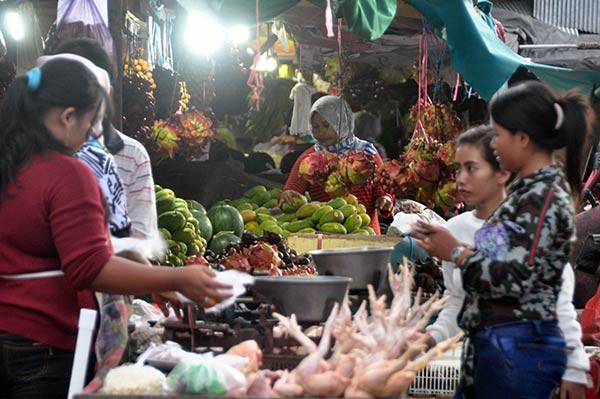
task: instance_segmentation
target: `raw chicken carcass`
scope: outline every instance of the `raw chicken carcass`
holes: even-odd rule
[[[246,374],[252,373],[258,371],[262,361],[263,354],[256,341],[252,340],[248,340],[241,343],[230,348],[227,352],[227,354],[232,355],[243,357],[248,359],[248,363],[245,367],[243,371]]]

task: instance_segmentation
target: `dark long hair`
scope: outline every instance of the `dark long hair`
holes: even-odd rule
[[[493,170],[497,172],[501,170],[501,168],[491,146],[491,142],[494,136],[494,131],[492,126],[488,124],[489,125],[480,125],[467,130],[456,139],[456,146],[459,147],[466,145],[471,145],[479,148],[484,158],[491,166]]]
[[[68,154],[73,151],[55,139],[42,120],[51,108],[65,109],[72,106],[79,115],[96,109],[102,98],[101,89],[96,78],[83,64],[72,60],[58,59],[47,62],[41,69],[41,85],[35,90],[27,90],[28,78],[27,74],[18,76],[9,87],[0,111],[0,201],[4,198],[8,186],[15,178],[20,169],[28,163],[34,155],[51,151],[56,151]]]
[[[556,96],[544,83],[529,81],[509,89],[501,94],[491,103],[490,110],[493,121],[514,134],[518,131],[527,134],[538,147],[550,153],[554,150],[566,148],[566,176],[574,195],[579,197],[582,186],[582,171],[591,123],[593,118],[591,108],[585,98],[572,92],[562,96]],[[558,115],[556,105],[560,106],[564,115],[562,123],[557,129]]]

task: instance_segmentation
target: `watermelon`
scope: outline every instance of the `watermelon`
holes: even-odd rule
[[[210,242],[209,249],[215,253],[215,254],[219,255],[225,252],[226,247],[230,244],[235,244],[240,242],[241,238],[233,233],[227,232],[222,232],[215,235]]]
[[[211,222],[207,215],[203,214],[194,214],[195,217],[199,223],[200,236],[206,240],[208,242],[211,238],[213,234],[213,227]]]
[[[235,208],[229,205],[219,205],[212,208],[208,211],[207,215],[212,225],[214,234],[223,231],[231,231],[239,237],[242,235],[244,228],[244,224],[243,219],[239,211]]]

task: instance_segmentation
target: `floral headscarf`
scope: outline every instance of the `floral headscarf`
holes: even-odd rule
[[[354,123],[354,118],[351,108],[343,98],[335,96],[324,96],[317,100],[313,105],[310,112],[311,117],[316,112],[322,116],[336,132],[338,137],[338,143],[324,147],[316,143],[315,148],[317,152],[323,152],[323,150],[340,155],[345,155],[351,150],[355,152],[364,152],[370,155],[377,155],[377,150],[370,142],[359,139],[353,135]]]

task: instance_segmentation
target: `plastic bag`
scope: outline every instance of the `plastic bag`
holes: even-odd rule
[[[108,26],[108,22],[105,17],[107,6],[106,0],[98,4],[93,0],[61,0],[58,5],[59,11],[52,43],[46,43],[50,47],[54,47],[65,40],[83,37],[91,38],[100,43],[105,50],[111,57],[114,61],[113,41]]]
[[[237,298],[246,292],[246,286],[253,284],[254,278],[250,275],[246,273],[235,270],[226,270],[228,271],[221,272],[217,274],[216,280],[221,283],[228,284],[232,286],[231,294],[230,298],[212,307],[204,310],[207,313],[219,313],[234,303]]]
[[[600,346],[600,287],[594,296],[587,302],[583,311],[579,319],[582,329],[582,341],[585,345],[592,346]]]
[[[245,393],[247,382],[245,376],[240,371],[225,363],[225,359],[214,358],[211,353],[202,355],[195,355],[187,357],[180,362],[169,374],[163,385],[163,393],[168,394],[199,394],[207,396],[223,396],[228,393],[237,395]]]

